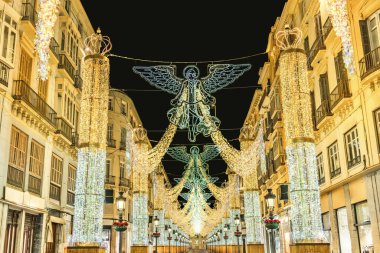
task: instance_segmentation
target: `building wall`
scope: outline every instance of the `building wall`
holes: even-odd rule
[[[302,46],[308,55],[310,65],[308,73],[311,92],[314,103],[313,110],[317,156],[322,154],[321,165],[319,173],[323,221],[326,237],[331,243],[331,251],[336,252],[362,252],[366,250],[374,252],[380,251],[379,230],[379,158],[379,127],[376,121],[375,111],[380,107],[379,96],[380,64],[378,60],[379,49],[373,48],[365,53],[360,23],[380,10],[380,1],[360,1],[348,0],[349,13],[352,42],[354,49],[354,60],[357,74],[349,76],[344,69],[339,68],[339,54],[342,50],[341,38],[337,37],[334,30],[330,30],[327,9],[325,1],[311,0],[295,1],[289,0],[285,5],[281,16],[276,21],[270,32],[268,44],[269,54],[269,61],[263,64],[259,74],[259,80],[262,90],[256,91],[246,122],[254,122],[260,117],[264,118],[267,159],[267,173],[258,173],[261,192],[261,203],[265,204],[264,198],[268,188],[272,188],[277,197],[281,194],[280,185],[289,183],[287,173],[286,163],[276,162],[275,151],[277,147],[275,139],[283,131],[281,110],[274,101],[277,88],[280,92],[278,59],[280,53],[275,44],[274,35],[279,31],[284,29],[285,24],[300,27],[303,33]],[[289,252],[291,229],[287,213],[293,208],[290,202],[277,199],[275,211],[282,221],[277,243],[282,252]],[[358,144],[351,145],[360,149],[360,154],[350,159],[347,133],[356,127]],[[339,155],[337,170],[332,170],[332,163],[329,159],[329,147],[336,142]],[[322,28],[319,36],[316,28],[319,19]],[[282,140],[281,151],[285,150],[287,140]],[[326,87],[322,82],[325,73],[328,80]],[[380,16],[377,14],[377,22],[380,22]],[[376,33],[380,35],[379,25]],[[309,46],[304,42],[307,37]]]

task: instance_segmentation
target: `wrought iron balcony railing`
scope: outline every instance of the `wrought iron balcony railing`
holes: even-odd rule
[[[77,133],[73,131],[71,134],[71,146],[76,147],[78,147],[78,143],[79,137],[78,133]]]
[[[10,68],[6,65],[0,61],[0,83],[3,84],[3,85],[8,87],[9,75]]]
[[[349,169],[355,166],[356,165],[361,163],[361,157],[359,156],[357,156],[351,160],[348,161],[347,164],[348,162],[348,167]]]
[[[73,80],[75,80],[75,68],[70,61],[66,55],[67,54],[59,54],[59,61],[58,68],[60,69],[64,69],[67,73],[72,79]]]
[[[18,188],[22,189],[24,185],[24,171],[10,165],[8,166],[7,183]]]
[[[22,80],[15,80],[14,82],[13,93],[13,97],[15,100],[19,100],[23,101],[31,107],[50,123],[52,125],[56,128],[57,126],[57,121],[56,119],[57,115],[55,111],[24,81]]]
[[[61,134],[69,140],[71,141],[73,129],[72,128],[63,118],[57,118],[57,128],[56,132],[57,134]]]
[[[54,184],[50,183],[50,192],[49,194],[50,198],[55,200],[60,201],[61,197],[61,187]]]
[[[325,117],[330,116],[332,115],[330,105],[330,101],[326,100],[323,100],[321,104],[316,110],[315,114],[316,118],[316,124],[318,125]]]
[[[55,59],[59,59],[59,45],[57,41],[56,41],[54,37],[52,37],[50,43],[50,49],[55,57],[57,58]]]
[[[126,187],[130,188],[130,179],[126,178],[120,178],[120,186]]]
[[[325,184],[325,177],[321,177],[323,178],[319,178],[319,179],[318,182],[319,180],[319,185],[323,184],[324,182]]]
[[[126,150],[126,141],[120,141],[120,150]]]
[[[115,148],[116,146],[116,141],[113,139],[107,139],[107,146],[110,147]]]
[[[115,185],[115,176],[110,175],[106,175],[105,178],[105,184],[108,184]]]
[[[30,3],[22,3],[22,11],[21,16],[22,14],[22,20],[30,21],[33,26],[35,27],[37,22],[37,13],[35,9],[35,6]]]
[[[319,35],[316,39],[309,52],[308,60],[310,64],[311,66],[311,64],[314,60],[320,50],[326,49],[324,42],[324,39],[322,35]]]
[[[78,72],[77,73],[76,75],[75,73],[74,83],[74,87],[79,89],[82,90],[83,81]]]
[[[75,194],[72,192],[68,191],[67,194],[67,204],[73,206],[74,206],[75,200]]]
[[[359,66],[361,79],[363,79],[375,71],[380,69],[380,47],[379,47],[366,54],[359,62]]]
[[[330,174],[331,178],[333,178],[341,174],[341,168],[336,168],[335,170],[331,171],[330,170]]]
[[[331,20],[331,19],[329,16],[323,26],[323,35],[325,39],[327,38],[331,31],[332,31],[333,27]]]
[[[344,98],[352,97],[350,92],[348,83],[348,79],[345,78],[338,81],[338,84],[333,90],[330,94],[331,109],[332,109]]]

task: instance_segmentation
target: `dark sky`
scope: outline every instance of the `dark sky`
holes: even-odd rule
[[[110,36],[113,46],[112,53],[137,58],[171,61],[195,61],[227,59],[255,54],[265,51],[271,26],[275,23],[276,17],[280,15],[286,0],[232,1],[223,2],[219,1],[152,1],[140,0],[136,1],[120,0],[107,1],[93,0],[82,0],[85,9],[95,29],[100,26],[103,34]],[[144,126],[148,131],[149,138],[158,141],[168,124],[166,113],[170,108],[170,101],[174,96],[161,91],[151,92],[140,90],[155,89],[137,75],[132,72],[132,67],[138,65],[157,65],[155,64],[121,59],[111,58],[111,86],[117,88],[139,90],[127,92],[134,102]],[[221,121],[221,128],[234,130],[222,130],[223,134],[229,139],[236,139],[246,116],[254,91],[253,87],[248,89],[233,89],[221,90],[213,94],[216,98],[217,116]],[[266,55],[229,63],[252,63],[252,69],[229,87],[253,86],[257,85],[259,69],[267,59]],[[180,177],[183,171],[183,164],[172,161],[166,155],[163,163],[170,178]],[[210,174],[221,177],[219,183],[225,180],[226,165],[220,158],[209,163],[210,167]],[[190,145],[186,132],[179,132],[175,137],[172,145],[183,144]],[[201,76],[207,75],[207,64],[197,64],[201,71]],[[210,143],[212,139],[197,137],[197,144]],[[177,72],[180,76],[185,65],[177,65]],[[236,140],[231,142],[234,146],[239,147]]]

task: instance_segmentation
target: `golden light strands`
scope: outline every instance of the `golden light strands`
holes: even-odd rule
[[[49,55],[49,51],[51,39],[54,37],[54,27],[57,19],[58,11],[58,7],[60,3],[60,0],[39,0],[38,16],[38,20],[36,26],[35,48],[37,52],[38,56],[38,73],[41,80],[47,80],[48,76],[49,68],[48,62],[50,57]]]
[[[75,191],[75,203],[73,233],[73,242],[83,244],[100,244],[102,241],[104,190],[104,184],[106,160],[106,137],[108,117],[108,107],[109,75],[110,67],[108,58],[101,54],[100,47],[98,51],[94,50],[94,54],[86,56],[84,62],[84,75],[81,99],[81,104],[80,121],[78,129],[79,137],[78,161],[77,176]],[[100,44],[104,37],[99,32],[95,35],[90,36]]]
[[[307,71],[307,58],[305,52],[298,48],[302,32],[297,28],[291,30],[288,26],[285,30],[276,34],[277,44],[283,51],[280,57],[280,72],[284,121],[284,126],[287,144],[286,151],[290,185],[290,200],[294,208],[291,208],[290,217],[292,225],[292,238],[294,243],[303,242],[316,242],[324,239],[322,228],[319,187],[317,175],[316,158],[311,111],[311,102]]]

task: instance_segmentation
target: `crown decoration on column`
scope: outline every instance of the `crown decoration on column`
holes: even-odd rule
[[[246,123],[240,130],[240,140],[243,141],[254,141],[256,136],[255,129],[253,125],[249,123]]]
[[[145,143],[147,140],[147,133],[146,129],[141,126],[143,125],[139,125],[138,127],[133,129],[133,139],[135,143]]]
[[[299,28],[295,27],[296,28],[291,29],[289,25],[285,25],[285,29],[276,33],[275,37],[276,41],[276,44],[280,49],[285,50],[299,47],[302,37],[302,32]]]
[[[85,53],[86,55],[90,55],[97,54],[104,55],[111,51],[112,47],[112,44],[109,37],[108,36],[104,36],[101,34],[101,30],[99,27],[95,33],[89,36],[84,40],[85,48]]]

